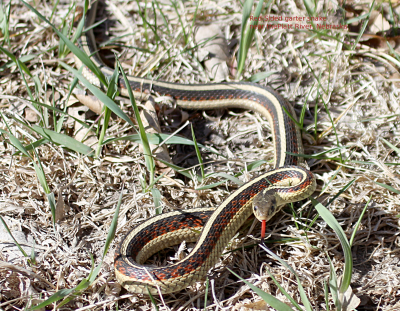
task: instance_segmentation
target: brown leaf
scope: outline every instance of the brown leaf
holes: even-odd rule
[[[146,133],[161,133],[161,129],[157,115],[155,105],[152,100],[148,100],[144,107],[145,107],[140,114],[143,125],[145,128]],[[172,162],[166,145],[160,146],[150,144],[150,146],[152,153],[155,157],[170,163]],[[157,166],[160,170],[161,173],[166,173],[174,175],[173,171],[160,161],[155,161]],[[141,153],[143,153],[143,149],[142,145],[139,145],[139,149]]]
[[[204,61],[205,66],[211,78],[215,81],[222,81],[226,79],[229,75],[229,71],[228,67],[227,62],[229,58],[229,50],[225,39],[219,27],[214,24],[205,26],[201,26],[196,29],[195,38],[196,44],[200,44],[204,43],[204,46],[199,48],[199,58],[204,60],[207,56],[209,58]]]

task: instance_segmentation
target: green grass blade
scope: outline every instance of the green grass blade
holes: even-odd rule
[[[384,138],[380,138],[384,143],[392,149],[400,156],[400,149],[395,146],[385,139]]]
[[[193,140],[196,153],[199,163],[201,171],[201,176],[203,180],[205,176],[204,168],[203,161],[203,160],[201,156],[201,153],[197,144],[196,137],[195,139],[195,134],[193,129],[193,125],[191,125],[192,138]]]
[[[110,246],[114,239],[116,230],[117,229],[119,212],[122,201],[123,194],[123,190],[124,188],[122,187],[115,211],[107,236],[103,252],[103,255],[100,264],[95,267],[97,268],[92,269],[88,277],[84,280],[83,281],[87,280],[87,282],[81,282],[76,288],[77,291],[81,291],[85,289],[93,283],[97,277],[99,273],[104,259],[108,251]],[[92,256],[92,268],[94,265],[94,260]]]
[[[231,270],[231,269],[227,268],[230,272],[238,278],[240,279],[246,284],[257,294],[267,303],[273,308],[274,308],[279,311],[293,311],[293,309],[273,296],[268,293],[267,293],[255,286],[249,282],[242,278]]]
[[[271,273],[268,269],[266,270],[269,275],[275,284],[279,289],[289,300],[299,311],[301,311],[303,310],[300,306],[287,292],[279,283]]]
[[[177,144],[194,146],[194,142],[184,137],[176,136],[171,136],[170,134],[156,133],[146,133],[147,138],[150,144],[158,145],[163,144]],[[104,140],[103,144],[109,144],[115,141],[124,140],[131,141],[137,143],[142,143],[140,134],[133,134],[125,136],[122,137],[112,138]],[[196,144],[202,148],[215,154],[220,155],[220,153],[212,148],[207,147],[199,143]],[[268,162],[263,162],[266,163]]]
[[[211,189],[216,187],[227,182],[229,180],[231,180],[231,178],[235,178],[234,177],[227,174],[230,178],[227,178],[218,182],[202,186],[195,188],[195,190],[202,190]],[[240,184],[239,185],[244,183],[240,181],[239,180]]]
[[[23,71],[30,77],[32,77],[32,75],[30,71],[23,62],[18,59],[11,52],[4,48],[0,46],[0,51],[1,51],[9,57],[15,64],[17,66]],[[22,72],[21,73],[22,75]]]
[[[335,134],[336,142],[337,142],[336,145],[339,146],[340,146],[340,142],[337,130],[337,126],[332,116],[330,111],[329,110],[327,103],[325,102],[323,98],[322,97],[322,102],[324,106],[326,112],[332,125],[331,124],[334,134]],[[342,154],[340,151],[340,163],[343,163]]]
[[[4,7],[2,3],[4,2],[0,3],[0,28],[4,39],[8,46],[10,46],[10,42],[9,23],[11,7],[11,2],[8,3],[8,5]]]
[[[156,210],[156,214],[158,215],[162,213],[161,202],[161,193],[158,189],[154,188],[152,188],[151,191],[153,197],[154,203]]]
[[[90,126],[84,122],[77,118],[69,114],[68,113],[53,106],[48,105],[37,101],[26,99],[25,100],[35,105],[44,107],[45,108],[52,111],[69,117],[73,119],[73,120],[86,128],[90,128]],[[17,121],[21,123],[21,120],[19,119],[14,119]],[[11,98],[18,99],[18,97],[17,97],[13,97]],[[57,131],[58,133],[61,129]],[[67,100],[69,98],[68,96]]]
[[[35,9],[30,5],[23,0],[20,1],[37,15],[40,19],[49,25],[53,30],[64,42],[73,54],[84,64],[93,72],[103,85],[107,86],[107,83],[103,73],[101,71],[93,62],[85,52],[81,50],[71,41],[64,35],[49,21]]]
[[[329,289],[328,284],[324,279],[324,293],[325,303],[327,311],[330,311],[329,304]]]
[[[388,185],[378,182],[374,181],[374,183],[382,187],[383,187],[388,190],[395,193],[400,194],[400,190],[398,190]]]
[[[112,112],[109,108],[105,106],[104,109],[104,114],[103,123],[100,134],[97,147],[96,154],[96,158],[98,158],[100,154],[106,132]],[[116,65],[113,75],[110,80],[106,95],[114,101],[114,99],[118,92],[118,87],[117,85],[119,77],[119,67],[117,66]]]
[[[43,189],[46,194],[50,194],[51,192],[47,182],[45,176],[44,170],[42,166],[39,158],[37,154],[35,149],[34,149],[38,163],[37,165],[33,160],[33,163],[36,174]]]
[[[220,172],[218,173],[213,173],[207,176],[208,177],[214,176],[226,178],[226,180],[229,180],[233,182],[239,186],[243,185],[245,183],[243,182],[237,178],[231,175],[224,172]]]
[[[106,241],[103,253],[103,259],[104,259],[115,236],[115,231],[116,233],[118,223],[118,219],[120,208],[122,202],[123,194],[123,187],[122,187],[115,211],[109,230],[106,240]]]
[[[65,102],[69,102],[70,96],[71,96],[73,91],[78,84],[79,80],[77,77],[74,77],[69,87],[67,96]],[[64,107],[64,110],[62,116],[57,123],[56,128],[55,127],[56,132],[61,132],[62,126],[63,126],[63,122],[65,118],[65,112],[67,108],[68,107]],[[84,127],[89,128],[90,126],[80,120],[79,119],[79,123],[84,126]],[[81,75],[82,73],[83,67],[80,67],[78,71]]]
[[[30,158],[33,162],[33,158],[32,157],[21,143],[15,136],[8,132],[4,130],[0,129],[0,133],[2,133],[8,135],[9,139],[10,139],[10,143],[22,153],[26,156]]]
[[[159,13],[162,19],[168,35],[171,34],[170,25],[164,13],[159,4],[159,1],[154,1],[154,2],[158,9],[158,13]]]
[[[283,109],[288,116],[295,124],[301,128],[301,124],[296,120],[286,108],[285,106],[282,106]]]
[[[309,92],[308,92],[304,103],[299,117],[300,129],[303,129],[304,125],[305,112],[306,112],[308,100],[313,90],[315,83],[314,83],[312,87],[311,87]]]
[[[80,290],[82,290],[86,289],[88,287],[94,282],[98,275],[102,266],[103,261],[104,257],[103,257],[101,261],[93,270],[93,271],[86,280],[87,280],[87,284],[88,285]],[[107,247],[107,251],[109,246],[109,244]],[[85,286],[86,284],[86,283],[84,284]]]
[[[296,278],[300,295],[301,298],[304,305],[307,311],[312,311],[311,305],[308,299],[304,289],[301,283],[301,281],[294,269],[281,258],[274,253],[268,248],[265,245],[261,244],[259,246],[263,249],[272,257],[276,260],[280,262],[280,263],[294,274]],[[291,300],[289,297],[290,297],[288,293],[284,294]]]
[[[129,83],[121,64],[117,58],[117,62],[123,77],[126,86],[128,91],[129,96],[132,106],[134,110],[135,116],[138,124],[140,137],[142,142],[147,169],[148,169],[150,177],[150,184],[153,184],[155,172],[155,164],[152,155],[151,149],[147,137],[145,129],[141,120],[140,114],[132,91]]]
[[[247,55],[249,49],[255,32],[255,28],[249,26],[249,22],[251,10],[254,0],[247,0],[243,6],[241,35],[239,47],[238,58],[238,70],[237,77],[240,77],[242,72],[244,68],[245,62]],[[258,18],[261,12],[264,0],[260,0],[257,5],[253,15],[256,18]],[[250,22],[250,25],[258,25],[258,20]]]
[[[329,287],[331,292],[334,303],[338,311],[342,310],[341,309],[341,303],[339,299],[340,294],[339,291],[338,282],[335,270],[331,260],[329,256],[327,255],[328,260],[330,265]]]
[[[349,242],[350,246],[352,246],[353,242],[359,226],[364,215],[366,211],[370,201],[371,201],[372,195],[372,193],[369,199],[365,205],[355,226]]]
[[[173,0],[171,2],[171,3],[177,15],[179,22],[181,26],[182,31],[184,38],[185,45],[187,45],[189,43],[188,36],[185,29],[185,26],[181,17],[182,16],[179,11],[177,7],[177,3]]]
[[[43,139],[40,139],[32,143],[25,146],[25,149],[28,151],[34,150],[33,149],[42,146],[40,145],[44,145],[49,142],[47,139],[41,138]],[[14,154],[18,155],[21,153],[18,151]]]
[[[15,244],[23,255],[24,257],[29,258],[28,254],[26,253],[14,237],[11,232],[8,226],[0,214],[0,221],[2,222],[3,226],[6,230],[14,242]]]
[[[314,206],[320,215],[325,221],[335,232],[339,238],[344,252],[345,262],[344,271],[342,281],[340,287],[340,293],[345,293],[350,284],[352,273],[353,261],[352,257],[351,248],[346,236],[343,230],[337,221],[328,209],[320,203],[314,199],[310,198]]]
[[[34,98],[31,92],[28,84],[25,77],[24,72],[30,77],[32,78],[32,75],[30,71],[23,62],[19,61],[11,52],[4,48],[0,46],[0,51],[7,55],[11,60],[15,63],[19,70],[22,78],[25,84],[26,88],[27,91],[31,100],[34,100]],[[36,86],[36,81],[35,84]]]
[[[103,124],[100,133],[95,156],[98,159],[100,154],[102,145],[103,145],[104,137],[105,137],[109,122],[110,119],[112,114],[112,111],[106,107],[103,109],[105,110],[104,113]]]
[[[369,15],[369,13],[364,13],[366,14],[362,14],[354,18],[353,18],[346,20],[346,24],[358,23],[362,20],[368,18],[369,18],[370,13]]]
[[[306,8],[307,12],[309,16],[314,16],[315,12],[316,4],[315,5],[314,1],[310,0],[303,0],[303,2]]]
[[[373,0],[372,4],[371,4],[369,12],[367,14],[368,16],[365,20],[363,24],[353,45],[352,44],[352,49],[353,51],[356,47],[358,43],[363,35],[368,24],[371,13],[374,8],[375,2],[375,0]]]
[[[237,57],[238,61],[238,67],[239,69],[239,65],[243,61],[239,61],[244,58],[243,57],[245,46],[245,36],[247,25],[248,22],[250,17],[252,8],[254,1],[255,0],[246,0],[243,6],[242,13],[241,31],[239,48]],[[243,67],[243,65],[240,65],[241,66]]]
[[[207,309],[207,300],[208,296],[209,284],[209,279],[207,276],[206,281],[205,295],[204,300],[204,311],[208,310]]]
[[[104,93],[98,88],[90,83],[81,73],[68,65],[62,62],[59,62],[61,66],[68,70],[84,84],[100,101],[122,119],[124,120],[133,127],[135,126],[128,116],[121,110],[119,106]]]
[[[80,295],[82,291],[89,287],[90,283],[86,280],[88,279],[84,279],[74,288],[74,292],[68,297],[61,302],[56,308],[59,309],[64,305],[68,303],[79,295]]]
[[[56,0],[56,1],[55,3],[51,14],[49,20],[52,21],[55,13],[56,11],[60,0]]]
[[[35,247],[34,249],[35,245],[36,244],[34,244],[31,249],[30,259],[31,263],[35,265],[37,264],[36,258]]]
[[[227,179],[214,183],[199,187],[198,187],[194,190],[202,190],[211,189],[216,187],[227,182],[229,180]]]
[[[18,60],[22,63],[25,63],[30,61],[34,59],[39,57],[42,54],[27,54],[27,55],[20,56]],[[9,62],[8,62],[4,65],[0,67],[0,71],[10,68],[16,65],[14,61],[12,60]]]
[[[301,280],[297,277],[296,276],[299,291],[301,299],[301,302],[302,300],[304,306],[307,311],[311,311],[313,310],[311,304],[303,287],[301,283]]]
[[[312,156],[318,159],[318,157],[319,157],[328,153],[332,153],[339,150],[347,149],[347,147],[343,146],[339,147],[335,147],[318,153],[313,154]],[[303,155],[302,156],[303,158]]]
[[[30,311],[42,309],[49,305],[58,301],[69,295],[74,292],[75,289],[64,289],[57,291],[57,292],[48,298],[48,299],[37,305],[28,309]]]
[[[146,285],[149,297],[156,311],[160,311],[159,310],[157,303],[157,302],[151,293],[151,292],[147,285]]]
[[[85,18],[82,18],[78,24],[77,28],[76,26],[76,31],[74,33],[72,39],[72,41],[74,44],[77,40],[82,34],[85,23]],[[85,8],[83,13],[87,12],[87,8]],[[75,14],[76,12],[76,7],[75,9]],[[88,1],[85,2],[88,3]]]
[[[53,192],[51,192],[47,194],[47,199],[49,203],[50,209],[52,216],[53,225],[55,225],[56,219],[56,204],[55,197]],[[47,181],[46,184],[47,186]],[[43,188],[43,185],[42,186]]]
[[[257,160],[255,161],[254,161],[248,164],[246,168],[247,168],[248,171],[252,171],[257,168],[261,166],[263,164],[265,164],[269,162],[265,160]]]
[[[268,72],[260,72],[255,74],[248,79],[248,81],[255,83],[259,83],[258,82],[263,80],[267,78],[278,71],[270,71]]]
[[[318,125],[318,111],[319,109],[318,104],[318,100],[320,96],[320,88],[321,86],[319,80],[316,81],[318,81],[317,88],[317,95],[315,100],[314,115],[314,139],[317,139],[318,133],[317,135]],[[307,63],[308,65],[308,62]]]
[[[72,150],[82,154],[86,156],[94,156],[94,150],[88,146],[67,135],[63,134],[47,129],[34,125],[33,124],[32,129],[43,137],[52,142],[58,145],[61,145]]]
[[[333,197],[327,204],[328,207],[333,201],[334,203],[334,200],[347,190],[356,180],[356,178],[355,178],[348,183]]]
[[[164,164],[170,168],[183,175],[187,177],[192,180],[194,177],[198,179],[196,180],[200,182],[200,180],[198,176],[194,176],[189,173],[188,170],[190,169],[186,169],[163,160],[159,158],[157,158],[157,161],[159,161]]]

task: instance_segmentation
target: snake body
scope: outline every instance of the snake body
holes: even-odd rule
[[[303,159],[292,154],[303,154],[302,142],[299,130],[285,112],[284,108],[295,118],[294,109],[282,97],[269,87],[263,87],[253,83],[240,82],[211,84],[181,84],[150,80],[129,75],[129,86],[125,85],[124,80],[120,76],[119,85],[121,95],[128,96],[127,87],[131,88],[135,97],[141,98],[144,92],[151,91],[173,98],[177,105],[186,109],[206,109],[239,108],[252,110],[259,113],[270,122],[275,149],[274,163],[276,168],[251,180],[236,190],[217,209],[203,208],[192,209],[188,211],[176,211],[152,217],[131,230],[122,241],[115,254],[115,271],[118,281],[128,290],[135,293],[154,294],[160,290],[164,293],[175,292],[183,289],[197,281],[201,280],[215,264],[229,241],[252,213],[252,202],[260,193],[273,192],[275,206],[269,210],[268,220],[285,204],[301,200],[308,197],[314,192],[316,185],[313,174],[303,166]],[[143,264],[150,256],[164,248],[183,242],[198,242],[188,256],[176,263],[161,267],[144,266]],[[87,30],[79,40],[83,50],[92,57],[93,62],[99,67],[106,77],[112,77],[113,70],[105,65],[98,56],[93,33],[90,27],[95,21],[97,0],[88,12],[85,23]],[[100,86],[100,81],[84,66],[83,75],[94,84]],[[77,67],[82,66],[80,60],[76,59]]]

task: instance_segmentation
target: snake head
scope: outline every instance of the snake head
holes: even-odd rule
[[[266,189],[266,190],[261,191],[260,193],[255,196],[252,202],[253,208],[253,212],[257,219],[261,221],[268,221],[278,210],[277,205],[277,201],[275,195],[275,191]]]

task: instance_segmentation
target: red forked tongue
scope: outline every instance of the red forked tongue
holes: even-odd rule
[[[261,241],[263,241],[265,236],[266,226],[266,220],[262,220],[261,233]]]

